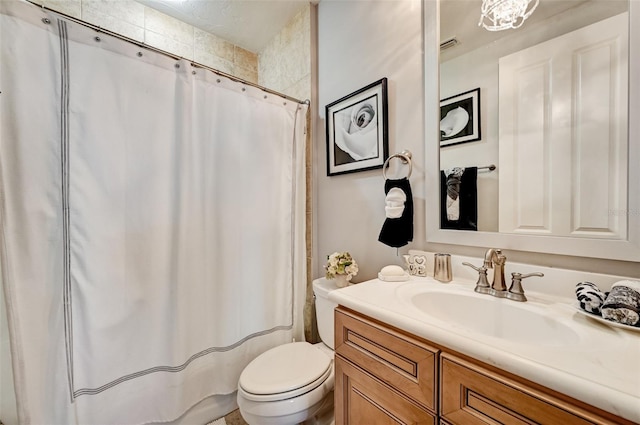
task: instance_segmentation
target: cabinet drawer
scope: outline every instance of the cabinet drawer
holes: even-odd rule
[[[527,424],[556,425],[560,424],[583,425],[592,425],[619,424],[596,414],[542,392],[526,385],[497,374],[487,369],[447,353],[442,353],[440,357],[441,388],[440,413],[442,418],[454,425],[501,424]]]
[[[426,410],[341,357],[336,357],[335,364],[335,398],[335,425],[357,425],[361,424],[374,425],[437,425],[435,416]]]
[[[436,394],[435,390],[437,365],[436,357],[438,350],[406,334],[395,331],[379,324],[360,315],[353,314],[348,310],[338,306],[335,315],[335,348],[336,354],[347,358],[353,363],[399,391],[412,400],[430,410],[435,412],[436,402]]]

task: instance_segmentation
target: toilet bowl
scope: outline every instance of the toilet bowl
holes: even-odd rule
[[[312,344],[305,342],[295,342],[272,348],[256,358],[243,370],[239,380],[237,399],[240,412],[246,422],[252,425],[292,425],[301,423],[317,425],[328,425],[333,423],[334,354],[333,349],[333,310],[337,305],[328,300],[328,293],[337,288],[333,281],[322,278],[313,282],[319,333],[323,342]]]

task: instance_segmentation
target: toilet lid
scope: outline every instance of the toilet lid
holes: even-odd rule
[[[268,395],[289,392],[309,384],[317,380],[331,368],[331,358],[324,353],[307,342],[297,342],[282,345],[269,350],[257,357],[245,368],[240,377],[239,384],[245,392],[260,395]]]

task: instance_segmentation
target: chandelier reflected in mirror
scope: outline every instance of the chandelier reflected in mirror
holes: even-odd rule
[[[520,27],[524,22],[533,12],[539,4],[539,0],[482,0],[481,17],[478,26],[482,26],[489,31],[499,31],[509,29],[515,29]]]

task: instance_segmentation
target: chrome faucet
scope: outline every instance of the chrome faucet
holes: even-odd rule
[[[523,302],[527,300],[521,283],[522,279],[535,276],[543,278],[544,274],[538,272],[526,274],[516,273],[512,273],[512,281],[511,286],[507,291],[504,275],[504,269],[506,262],[506,257],[500,249],[490,248],[485,253],[484,264],[480,268],[466,262],[461,263],[465,266],[469,266],[478,272],[478,279],[474,291],[479,293],[492,295],[496,297],[510,299],[510,300]],[[493,281],[490,286],[487,277],[487,269],[494,268]]]
[[[483,266],[479,267],[474,266],[474,265],[467,262],[463,262],[462,265],[467,266],[472,268],[478,272],[478,279],[474,291],[479,293],[486,294],[490,293],[491,289],[487,279],[487,268]]]
[[[521,280],[530,277],[543,277],[544,273],[536,272],[534,273],[525,274],[517,273],[511,273],[512,277],[512,283],[507,295],[507,298],[516,301],[523,302],[527,301],[521,282]]]
[[[487,269],[494,268],[493,280],[491,287],[488,293],[499,298],[505,298],[508,292],[504,276],[504,268],[506,261],[506,256],[501,253],[503,252],[499,249],[490,248],[485,252],[484,267]]]

